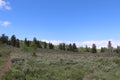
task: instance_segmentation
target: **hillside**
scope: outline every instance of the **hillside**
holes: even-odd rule
[[[31,56],[31,52],[20,52],[22,51],[18,48],[12,48],[12,51],[10,56],[12,62],[11,69],[3,75],[2,80],[118,80],[120,79],[119,75],[120,73],[119,68],[120,70],[120,57],[118,57],[118,55],[113,53],[113,54],[110,55],[106,53],[101,53],[97,54],[89,53],[73,52],[57,50],[43,49],[38,49],[36,53],[36,56]]]

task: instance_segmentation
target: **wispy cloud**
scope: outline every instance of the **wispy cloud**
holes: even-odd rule
[[[1,23],[0,21],[0,26],[5,27],[11,26],[9,25],[12,24],[8,21],[2,21]]]
[[[10,3],[4,0],[0,0],[0,10],[3,9],[7,10],[11,10]],[[12,22],[6,21],[0,21],[0,26],[4,27],[8,27],[11,23]]]
[[[92,40],[88,41],[90,40],[86,41],[74,41],[76,42],[69,41],[55,40],[41,40],[44,41],[49,42],[55,44],[53,45],[58,45],[59,43],[63,43],[63,42],[67,44],[72,43],[77,43],[75,44],[79,47],[85,47],[86,45],[90,47],[92,47],[93,42],[95,45],[96,43],[97,48],[106,47],[107,47],[108,43],[108,41],[111,41],[112,43],[113,48],[114,47],[118,47],[116,46],[120,45],[120,40],[115,40],[109,39],[107,40],[98,40],[94,41],[96,40]]]
[[[5,1],[6,0],[0,0],[0,9],[2,9],[11,10],[10,3]]]

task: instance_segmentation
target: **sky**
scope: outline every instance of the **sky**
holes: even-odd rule
[[[111,40],[113,44],[113,46],[116,46],[120,44],[120,17],[120,0],[0,0],[0,34],[6,33],[5,34],[9,36],[10,36],[14,34],[20,39],[24,39],[26,36],[28,39],[32,39],[33,37],[37,37],[37,39],[45,41],[55,43],[53,44],[58,44],[61,42],[71,43],[75,42],[78,46],[83,46],[87,45],[91,46],[94,42],[99,47],[103,46],[107,46],[107,41]]]

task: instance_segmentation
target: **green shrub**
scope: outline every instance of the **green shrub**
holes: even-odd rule
[[[120,59],[113,59],[113,62],[119,65],[120,65]]]

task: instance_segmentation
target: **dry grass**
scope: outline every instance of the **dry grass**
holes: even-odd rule
[[[120,80],[120,76],[119,78],[120,73],[119,68],[120,70],[120,57],[117,56],[119,55],[112,53],[114,54],[109,55],[106,53],[100,53],[96,54],[88,53],[70,52],[57,50],[41,49],[38,49],[36,57],[31,56],[31,53],[29,52],[24,53],[22,52],[18,49],[14,49],[14,50],[11,55],[11,58],[15,58],[18,57],[23,59],[25,60],[19,61],[17,62],[12,64],[12,69],[7,73],[3,76],[3,80],[10,80],[4,78],[9,78],[13,80],[22,80],[21,79],[21,78],[25,78],[28,80]],[[18,76],[18,78],[16,79],[15,76]],[[15,74],[17,70],[18,74]],[[25,75],[26,72],[26,77]],[[26,64],[26,68],[25,66]],[[10,75],[11,74],[13,75]]]

